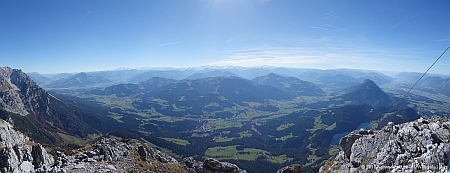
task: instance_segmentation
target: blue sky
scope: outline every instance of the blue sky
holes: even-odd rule
[[[389,71],[425,71],[450,43],[450,1],[407,0],[385,1],[347,1],[318,0],[314,1],[278,0],[141,0],[124,1],[108,0],[85,1],[71,0],[22,1],[2,0],[0,4],[0,66],[8,66],[21,69],[27,72],[52,73],[109,70],[125,67],[188,67],[209,65],[228,66],[259,66],[263,65],[274,66],[329,69],[338,68],[350,68]],[[450,74],[450,51],[436,65],[430,72]]]

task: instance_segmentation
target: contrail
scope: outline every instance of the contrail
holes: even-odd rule
[[[329,13],[325,13],[325,14],[333,17],[338,19],[342,20],[340,17],[333,15]]]
[[[401,24],[403,21],[399,22],[396,24],[390,27],[387,31],[389,31]]]
[[[329,30],[326,28],[322,28],[314,26],[310,26],[310,28],[322,30]]]
[[[172,43],[168,43],[157,45],[160,46],[164,46],[180,43],[178,42],[170,42]]]
[[[87,17],[86,16],[91,12],[89,11],[88,11],[83,18],[83,19]]]
[[[448,39],[443,39],[433,40],[437,42],[446,41],[450,41],[450,38],[446,38]]]

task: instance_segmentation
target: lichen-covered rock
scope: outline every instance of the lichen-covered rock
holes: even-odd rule
[[[415,121],[397,125],[389,124],[381,130],[375,131],[368,131],[360,130],[354,131],[341,139],[340,144],[342,151],[335,157],[330,159],[328,163],[321,167],[320,172],[415,172],[419,171],[424,172],[446,172],[447,166],[450,156],[450,145],[449,141],[450,137],[450,118],[438,117],[426,120],[422,118]]]

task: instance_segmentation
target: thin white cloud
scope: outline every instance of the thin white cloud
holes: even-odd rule
[[[225,42],[225,43],[237,40],[239,38],[237,36],[233,36],[231,37],[226,41]]]
[[[339,17],[329,13],[325,13],[325,14],[338,19],[341,20],[343,20]]]
[[[322,53],[318,53],[313,50],[304,49],[300,48],[293,48],[280,47],[276,48],[263,48],[245,49],[233,50],[229,52],[230,56],[229,58],[221,60],[211,63],[211,65],[238,66],[261,66],[265,65],[276,66],[295,67],[307,65],[316,65],[320,66],[333,64],[333,62],[342,61],[342,58],[338,58],[332,54]],[[354,61],[352,59],[346,61]]]
[[[415,15],[414,15],[410,17],[410,19],[414,18],[420,15],[420,13]]]
[[[179,42],[169,42],[171,43],[166,43],[158,45],[159,46],[165,46],[181,43]]]
[[[420,15],[420,13],[415,15],[414,15],[408,18],[403,20],[404,21],[401,21],[390,27],[387,31],[389,31],[393,29],[404,22],[409,22],[407,21],[411,20],[416,17]]]
[[[387,31],[389,31],[393,29],[402,23],[404,21],[401,21],[396,24],[390,27]]]
[[[256,66],[262,66],[266,65],[275,66],[294,67],[304,65],[319,64],[323,64],[327,62],[323,59],[324,58],[313,56],[297,56],[275,57],[266,57],[256,58],[258,57],[253,58],[242,56],[238,56],[228,59],[222,60],[212,63],[212,65],[229,66],[249,66],[247,67]]]
[[[329,30],[327,28],[323,28],[314,26],[308,26],[311,28],[321,30]]]
[[[87,17],[90,12],[91,11],[88,11],[83,18],[83,19]]]
[[[335,28],[338,28],[334,26],[329,24],[325,24],[328,26]]]
[[[305,46],[283,47],[255,47],[251,48],[230,50],[223,52],[215,52],[213,56],[216,60],[209,63],[207,65],[228,66],[244,66],[248,67],[257,66],[267,66],[298,67],[319,68],[323,69],[332,68],[364,68],[374,70],[405,70],[416,66],[423,65],[424,61],[417,52],[408,48],[404,50],[394,50],[378,49],[370,47],[358,47],[341,45],[340,47],[330,46],[326,46],[321,48],[313,47],[309,47]]]

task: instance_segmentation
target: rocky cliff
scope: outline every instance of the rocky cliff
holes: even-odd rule
[[[390,123],[380,130],[375,131],[367,130],[357,130],[344,137],[340,141],[340,145],[343,151],[333,158],[332,158],[319,170],[322,172],[447,172],[447,166],[450,156],[450,118],[438,117],[437,118],[427,119],[421,118],[412,122],[396,125]]]
[[[76,151],[74,155],[68,156],[61,152],[56,152],[55,156],[51,156],[40,144],[32,142],[28,137],[17,131],[7,122],[0,120],[0,172],[36,172],[49,173],[72,172],[78,173],[91,172],[111,172],[115,173],[128,172],[171,172],[176,173],[180,172],[199,173],[212,173],[216,172],[231,173],[245,173],[246,171],[233,164],[224,162],[220,162],[214,159],[207,159],[203,162],[196,161],[191,158],[186,158],[179,162],[173,158],[155,149],[146,147],[146,145],[140,141],[133,139],[120,140],[115,138],[104,138],[94,144],[85,147]]]
[[[41,88],[30,78],[24,73],[20,70],[16,69],[12,69],[8,67],[0,67],[0,107],[10,112],[16,113],[22,115],[26,115],[32,113],[39,114],[48,110],[48,94]]]
[[[14,129],[10,124],[0,119],[0,172],[29,172],[32,170],[39,170],[49,166],[54,162],[52,158],[41,145],[30,141],[30,139]]]
[[[53,145],[58,145],[63,144],[65,139],[58,134],[63,133],[83,138],[91,134],[105,134],[118,129],[125,129],[123,125],[115,120],[105,115],[104,110],[97,110],[101,107],[93,108],[87,107],[77,103],[76,101],[65,98],[57,98],[50,94],[40,87],[26,74],[18,69],[12,69],[8,67],[0,67],[0,119],[7,120],[22,132],[44,145],[48,144]]]

